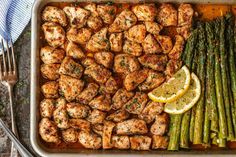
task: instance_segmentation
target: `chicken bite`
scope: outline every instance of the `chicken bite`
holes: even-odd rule
[[[69,56],[75,59],[81,59],[85,57],[85,55],[81,48],[76,44],[74,42],[70,41],[66,44],[66,50],[67,56]]]
[[[169,62],[168,62],[166,67],[165,74],[169,77],[173,76],[181,67],[182,65],[182,61],[180,60],[169,60]]]
[[[41,67],[41,73],[42,75],[45,79],[54,80],[58,79],[60,77],[59,72],[60,64],[42,64]]]
[[[97,16],[99,16],[97,11],[97,7],[95,3],[93,3],[89,2],[88,4],[84,6],[84,10],[85,9],[89,11],[93,14]]]
[[[119,52],[122,51],[122,44],[123,34],[121,33],[111,33],[110,37],[109,38],[111,50],[115,52]]]
[[[45,99],[41,101],[40,104],[40,114],[42,118],[51,118],[54,110],[55,110],[55,105],[54,107],[55,101],[54,99]]]
[[[107,5],[102,4],[97,6],[97,11],[99,15],[103,20],[103,22],[107,24],[111,24],[114,20],[115,16],[116,16],[117,8],[115,5]]]
[[[102,19],[98,16],[94,14],[91,14],[88,19],[87,22],[88,27],[89,27],[95,31],[97,31],[101,29],[103,25]]]
[[[147,136],[132,136],[134,137],[130,137],[130,141],[131,149],[134,150],[149,150],[151,145],[152,138],[151,138]]]
[[[119,135],[131,135],[142,134],[146,134],[148,131],[148,127],[147,129],[146,123],[145,121],[138,119],[131,119],[121,122],[117,123],[116,129],[116,133]]]
[[[146,28],[144,24],[137,24],[139,25],[135,25],[130,28],[125,34],[125,36],[128,40],[133,41],[138,43],[142,43],[145,38],[146,34]]]
[[[155,19],[156,13],[157,15],[157,7],[156,9],[155,4],[141,4],[137,5],[136,4],[133,8],[132,6],[132,10],[137,17],[139,21],[154,21]]]
[[[113,53],[109,52],[98,52],[94,54],[94,58],[96,62],[102,65],[107,68],[111,68],[113,64],[113,57],[114,57]]]
[[[93,83],[89,83],[87,87],[80,93],[76,99],[77,100],[81,103],[83,104],[87,104],[97,95],[99,86],[97,84]]]
[[[112,136],[113,128],[115,127],[115,123],[114,123],[110,121],[104,121],[104,125],[102,137],[103,149],[109,149],[113,147],[112,142]]]
[[[77,142],[78,136],[78,132],[73,128],[68,128],[70,129],[62,130],[61,134],[62,132],[62,138],[64,142],[74,143]]]
[[[104,93],[113,94],[118,90],[118,84],[114,77],[111,76],[107,81],[105,84],[106,85],[101,85],[100,88],[100,92],[106,94]]]
[[[168,4],[164,3],[160,6],[159,11],[157,15],[157,20],[161,25],[166,26],[177,26],[177,15],[178,17],[177,13],[178,14],[176,9],[170,4]]]
[[[106,117],[106,120],[108,120],[116,122],[121,122],[129,118],[129,113],[125,110],[121,109],[119,110],[118,110],[112,113]]]
[[[90,109],[87,105],[83,105],[78,103],[76,103],[72,102],[74,103],[69,103],[66,105],[66,109],[69,116],[73,118],[85,118],[89,115],[90,111]]]
[[[90,114],[87,119],[87,120],[93,124],[98,124],[103,123],[104,120],[106,116],[106,113],[96,109],[94,109]]]
[[[158,54],[162,52],[162,48],[161,47],[156,40],[151,34],[148,34],[142,43],[143,49],[146,54]]]
[[[167,136],[165,136],[153,135],[152,140],[153,138],[152,142],[153,140],[152,145],[152,149],[165,149],[169,146],[168,145],[169,140]]]
[[[123,47],[123,52],[129,54],[136,56],[138,56],[142,55],[142,46],[138,43],[133,41],[127,40],[125,40]]]
[[[163,51],[163,53],[167,54],[168,53],[172,50],[173,46],[171,37],[163,35],[159,35],[155,36],[156,39],[161,46]]]
[[[180,4],[180,5],[178,9],[178,26],[190,25],[192,24],[192,20],[194,12],[193,8],[192,8],[191,4],[187,4],[184,3]]]
[[[101,136],[102,136],[103,132],[104,125],[102,124],[95,124],[93,125],[92,126],[92,130],[97,134]]]
[[[190,32],[191,26],[192,25],[184,25],[186,26],[181,26],[176,28],[177,33],[182,36],[183,36],[186,41],[190,35],[191,31]]]
[[[48,64],[61,63],[65,56],[65,51],[62,49],[56,49],[50,46],[44,46],[46,47],[42,47],[40,51],[41,60],[46,64]]]
[[[150,132],[155,135],[161,135],[161,136],[165,134],[168,128],[168,124],[169,118],[167,113],[163,113],[159,115],[156,115],[155,121],[152,125],[150,129]]]
[[[69,128],[69,119],[66,109],[66,105],[64,104],[60,104],[62,105],[57,105],[57,107],[54,111],[53,114],[53,118],[55,122],[56,123],[58,128],[65,129]]]
[[[77,129],[83,131],[90,131],[91,130],[91,126],[90,122],[86,121],[88,120],[80,119],[69,119],[70,126],[75,129]]]
[[[159,55],[151,54],[148,54],[144,55],[138,58],[139,62],[145,67],[147,67],[157,71],[164,71],[167,63],[168,61],[168,57],[165,55]]]
[[[46,98],[58,98],[59,96],[58,91],[59,87],[58,82],[54,81],[49,81],[42,85],[41,90],[43,94],[45,97]]]
[[[92,31],[88,28],[82,28],[72,27],[67,31],[66,36],[70,42],[71,41],[74,42],[78,44],[82,44],[82,45],[87,43],[91,37],[92,35]]]
[[[158,35],[163,28],[163,26],[155,22],[145,22],[145,24],[147,32],[148,32],[154,35]]]
[[[100,95],[96,97],[91,101],[90,100],[89,106],[94,109],[98,109],[102,111],[108,111],[112,108],[110,106],[111,104],[111,99],[110,95],[106,94],[104,95]]]
[[[175,38],[175,44],[172,49],[168,54],[168,57],[171,59],[177,60],[180,59],[182,51],[183,51],[184,47],[184,42],[185,44],[184,38],[180,35],[176,35]]]
[[[118,136],[114,135],[113,137],[112,135],[112,144],[114,148],[121,149],[129,149],[130,147],[130,143],[129,136]]]
[[[87,131],[80,131],[78,137],[79,141],[85,148],[92,149],[97,149],[101,148],[102,144],[102,138],[95,134]]]
[[[122,88],[118,90],[115,94],[112,99],[112,104],[111,106],[113,110],[116,110],[122,108],[123,105],[131,99],[134,95],[134,93],[132,92],[130,92]]]

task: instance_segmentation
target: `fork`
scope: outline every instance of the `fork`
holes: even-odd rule
[[[9,41],[1,39],[1,45],[2,56],[2,60],[0,60],[0,82],[8,88],[9,94],[10,104],[11,122],[12,130],[16,137],[19,138],[18,135],[17,126],[16,126],[14,113],[13,106],[13,88],[16,83],[18,80],[16,63],[15,58],[12,41],[11,40]],[[12,142],[11,149],[11,157],[16,156],[18,156],[18,153],[14,146],[14,145]],[[5,55],[5,51],[6,49],[6,53]],[[4,45],[5,42],[5,47]],[[10,48],[9,46],[10,43]]]

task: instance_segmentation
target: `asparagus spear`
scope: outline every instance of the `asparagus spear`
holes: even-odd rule
[[[180,142],[180,147],[183,148],[189,148],[189,130],[190,120],[191,110],[190,110],[185,113],[183,115],[181,126]]]
[[[180,115],[171,115],[171,124],[169,134],[170,138],[168,146],[168,150],[178,150],[179,148],[179,141],[181,125],[182,114],[178,114]]]

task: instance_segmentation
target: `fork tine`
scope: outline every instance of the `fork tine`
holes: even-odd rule
[[[4,49],[4,46],[3,39],[1,39],[1,43],[2,49],[1,47],[3,59],[3,76],[6,72],[7,74],[6,61]]]
[[[13,68],[13,73],[15,74],[17,72],[16,63],[14,51],[12,40],[11,38],[10,43],[11,48],[10,46],[12,54]]]
[[[8,62],[8,72],[11,73],[12,73],[12,62],[11,64],[12,61],[10,55],[9,47],[8,44],[8,40],[5,41],[6,45],[7,56]]]

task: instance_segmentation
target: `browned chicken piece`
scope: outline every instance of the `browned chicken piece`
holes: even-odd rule
[[[127,40],[125,40],[123,47],[123,52],[129,54],[136,56],[138,56],[142,55],[142,46],[138,43],[133,41]]]
[[[78,44],[86,44],[89,40],[92,35],[92,31],[88,28],[82,28],[72,27],[67,31],[66,35],[68,40],[74,42]]]
[[[126,76],[123,82],[124,86],[126,89],[126,90],[130,91],[135,89],[138,85],[145,81],[148,76],[148,71],[150,70],[146,69],[141,69],[143,70],[138,70],[131,73]]]
[[[157,87],[162,84],[165,80],[165,76],[161,73],[157,72],[153,70],[149,70],[147,79],[141,84],[138,87],[140,91],[149,91]]]
[[[45,99],[41,101],[40,104],[40,112],[41,118],[51,118],[54,110],[55,110],[55,105],[54,107],[55,101],[54,99]]]
[[[60,94],[65,97],[68,102],[74,101],[76,98],[80,93],[83,89],[84,85],[84,81],[77,79],[74,78],[69,76],[63,75],[62,74],[59,80]]]
[[[121,149],[129,149],[130,147],[130,143],[129,136],[118,136],[114,135],[113,137],[112,135],[112,144],[114,148]]]
[[[165,52],[165,54],[170,52],[172,50],[173,46],[172,40],[171,37],[163,35],[159,35],[155,36],[156,39],[161,46],[163,51],[164,54]]]
[[[139,136],[135,135],[137,136],[130,137],[130,141],[131,149],[134,150],[149,150],[151,145],[152,138],[151,138],[147,136]]]
[[[104,121],[104,127],[103,131],[102,140],[103,149],[111,149],[113,147],[112,140],[112,134],[113,130],[116,125],[116,124],[110,121]]]
[[[68,75],[74,77],[78,79],[80,79],[83,74],[83,72],[84,68],[81,66],[83,65],[81,65],[73,60],[73,59],[69,57],[65,57],[61,64],[59,71],[60,74],[64,75]]]
[[[168,128],[168,122],[169,118],[167,113],[163,113],[159,115],[156,115],[155,121],[152,125],[150,129],[150,132],[155,135],[161,135],[161,136],[165,134]]]
[[[93,35],[87,43],[86,45],[86,49],[93,52],[103,51],[107,51],[111,48],[110,47],[109,41],[107,37],[107,31],[109,30],[105,27],[103,28],[98,32]]]
[[[127,54],[119,54],[115,56],[114,61],[114,71],[118,73],[122,73],[127,74],[131,72],[133,72],[140,69],[140,66],[138,61],[134,56]]]
[[[192,24],[192,20],[194,12],[193,8],[192,8],[191,4],[187,4],[184,3],[180,4],[180,5],[178,9],[178,26],[190,25]]]
[[[79,141],[85,148],[92,149],[98,149],[102,147],[102,138],[95,134],[87,131],[80,131],[78,137]]]
[[[69,41],[67,45],[66,43],[66,50],[67,56],[69,56],[75,59],[81,59],[85,57],[85,55],[81,48],[76,44],[74,42],[70,41]]]
[[[175,38],[175,45],[174,45],[172,50],[168,53],[168,57],[171,59],[177,60],[180,59],[182,51],[183,51],[184,47],[185,40],[184,39],[181,35],[176,35]]]
[[[58,128],[65,129],[69,128],[69,119],[66,109],[66,105],[64,104],[60,104],[62,105],[57,105],[57,107],[54,111],[53,114],[53,118],[55,122],[56,123]]]
[[[41,73],[42,75],[45,79],[54,80],[58,79],[60,77],[59,72],[60,64],[42,64],[41,67]]]
[[[144,108],[148,100],[147,94],[139,92],[136,92],[135,96],[124,105],[126,110],[131,113],[134,114],[140,114]]]
[[[96,97],[91,101],[90,100],[89,106],[94,109],[98,109],[102,111],[108,111],[112,108],[110,107],[111,103],[111,99],[110,95],[106,94],[107,95],[100,95]]]
[[[180,60],[169,60],[169,61],[166,67],[165,74],[170,77],[174,75],[181,67],[182,65],[182,61]]]
[[[58,82],[54,81],[49,81],[42,85],[41,90],[45,98],[58,98],[59,96],[58,91],[59,87]]]
[[[106,113],[96,109],[94,109],[90,114],[88,118],[86,119],[93,124],[96,124],[103,123],[104,120],[106,116]]]
[[[43,140],[47,142],[60,143],[60,141],[58,133],[57,127],[54,122],[50,120],[47,118],[42,118],[39,124],[39,133]]]
[[[118,89],[118,84],[114,77],[111,76],[107,81],[105,84],[106,85],[101,85],[100,88],[100,92],[103,93],[114,94]]]
[[[131,119],[121,122],[117,123],[116,129],[116,133],[119,135],[129,135],[146,134],[148,132],[148,128],[147,127],[146,122],[140,119]]]
[[[44,21],[57,23],[64,27],[67,25],[67,19],[64,11],[56,7],[52,6],[46,6],[44,10],[43,9],[42,18]]]
[[[85,9],[89,11],[93,14],[97,16],[98,16],[97,7],[95,3],[88,3],[88,4],[84,6],[84,10]]]
[[[137,17],[139,21],[154,21],[157,13],[157,7],[156,9],[155,4],[140,4],[138,5],[134,5],[136,6],[132,7],[132,11],[134,12]]]
[[[44,46],[46,47],[42,47],[40,52],[41,60],[46,64],[61,63],[65,56],[65,51],[62,49],[56,49],[52,47],[48,46]]]
[[[115,52],[119,52],[122,51],[122,44],[123,34],[121,33],[112,33],[109,38],[111,50]]]
[[[102,124],[96,124],[92,125],[92,128],[93,132],[94,132],[99,135],[102,136],[103,132],[104,125]]]
[[[65,36],[65,32],[63,28],[59,25],[55,23],[51,22],[47,22],[42,25],[42,29],[44,33],[45,40],[47,41],[50,46],[55,47],[55,48],[60,46],[64,44],[66,38]]]
[[[190,28],[191,30],[191,25],[184,25],[186,26],[177,27],[176,30],[179,35],[183,36],[186,41],[190,35],[190,31],[191,33]]]
[[[162,113],[164,108],[164,104],[162,103],[161,103],[150,101],[143,110],[141,114],[139,114],[139,118],[144,120],[145,121],[149,124],[149,123],[153,122],[156,116],[157,115]]]
[[[56,109],[57,108],[61,106],[65,106],[67,102],[66,102],[65,98],[61,97],[57,99],[56,98],[55,105]]]
[[[85,118],[89,115],[90,111],[90,109],[87,105],[83,105],[78,103],[72,102],[74,103],[69,103],[66,105],[66,109],[69,116],[73,118]]]
[[[98,16],[94,14],[91,14],[88,19],[87,22],[88,27],[89,27],[94,30],[96,31],[101,29],[103,25],[102,19]]]
[[[97,64],[93,58],[88,57],[83,60],[81,62],[82,65],[87,68],[87,67],[95,65],[97,65]]]
[[[145,22],[145,24],[147,32],[148,32],[154,35],[158,35],[163,28],[163,26],[155,22]]]
[[[82,131],[90,131],[91,127],[90,122],[86,121],[88,120],[80,119],[69,119],[70,126],[75,129],[78,129]]]
[[[162,52],[162,48],[161,47],[153,36],[154,35],[148,34],[142,43],[143,49],[146,54],[158,54]]]
[[[106,120],[108,120],[116,122],[121,122],[129,118],[129,113],[125,110],[121,109],[119,110],[118,110],[112,113],[106,117]]]
[[[113,64],[113,60],[114,56],[113,53],[109,52],[98,52],[94,54],[94,58],[96,62],[102,65],[107,68],[111,68]]]
[[[103,20],[103,22],[107,24],[111,24],[114,20],[115,16],[116,16],[117,8],[115,5],[110,5],[102,4],[97,6],[97,11],[99,15]]]
[[[73,128],[68,128],[70,129],[63,130],[61,131],[62,135],[62,138],[64,142],[73,143],[77,142],[78,136],[78,132]]]
[[[72,26],[83,27],[85,25],[88,18],[90,14],[90,12],[84,9],[79,7],[80,6],[75,7],[71,6],[67,6],[63,8],[64,11],[69,19],[70,23]]]
[[[144,24],[137,24],[139,25],[132,26],[125,34],[125,36],[128,40],[133,41],[138,43],[142,43],[144,41],[146,34],[146,28]]]
[[[99,87],[97,84],[93,83],[89,83],[87,87],[80,93],[76,99],[77,100],[81,103],[83,104],[87,104],[97,95]]]
[[[122,108],[124,104],[130,100],[134,95],[134,93],[132,92],[130,92],[122,88],[118,90],[115,94],[112,99],[112,104],[111,106],[113,110],[116,110]]]
[[[120,32],[128,30],[128,29],[137,23],[137,18],[133,12],[127,9],[123,11],[117,16],[116,17],[114,21],[109,27],[109,32],[113,33],[116,32]]]
[[[147,54],[145,55],[144,55],[138,58],[139,62],[145,67],[147,67],[157,71],[164,71],[167,63],[168,61],[168,57],[165,55],[148,54]]]
[[[153,140],[152,145],[152,149],[165,149],[169,146],[168,145],[169,140],[167,136],[165,136],[153,135],[152,140],[153,138],[152,142]]]
[[[169,4],[164,3],[160,6],[159,11],[157,15],[157,21],[163,26],[177,26],[177,10],[170,4]]]

